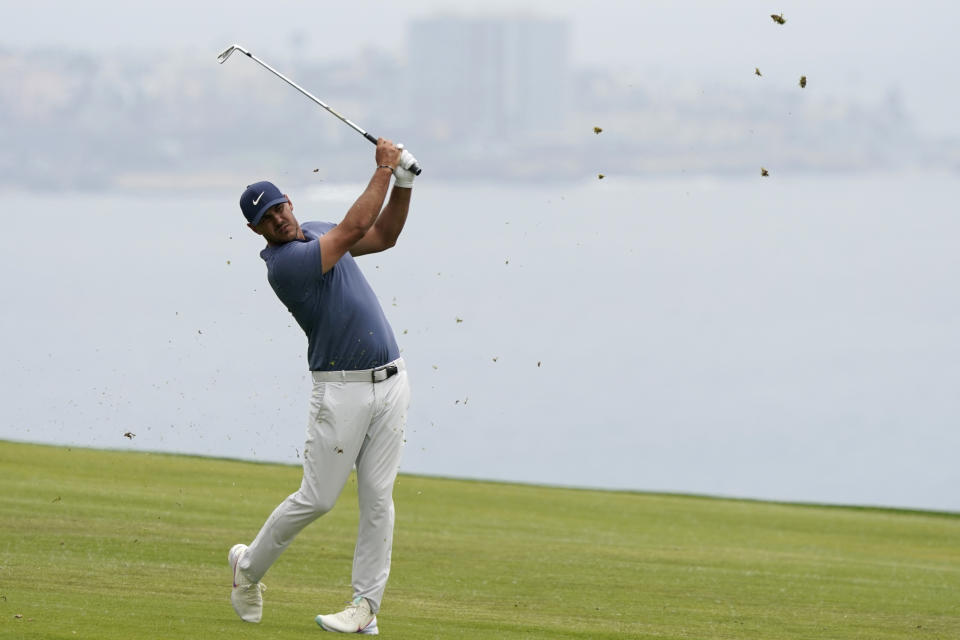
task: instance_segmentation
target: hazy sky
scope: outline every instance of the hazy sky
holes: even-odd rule
[[[261,55],[289,55],[298,39],[309,56],[338,59],[370,46],[391,50],[403,56],[407,21],[436,13],[542,15],[570,20],[574,63],[660,74],[679,82],[707,76],[722,82],[759,66],[791,79],[804,73],[810,80],[808,91],[828,91],[841,96],[875,100],[893,89],[899,90],[909,113],[922,131],[960,136],[960,88],[954,63],[960,58],[956,35],[960,20],[960,4],[940,0],[920,3],[850,1],[716,2],[711,0],[632,2],[548,0],[438,2],[434,0],[323,2],[279,0],[269,3],[240,0],[197,2],[185,0],[148,1],[131,3],[101,0],[73,3],[39,0],[28,2],[3,0],[4,46],[65,46],[108,51],[130,46],[207,51],[213,56],[234,41]],[[788,23],[779,27],[768,17],[772,13],[783,13]]]

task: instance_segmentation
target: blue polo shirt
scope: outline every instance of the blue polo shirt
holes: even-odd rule
[[[306,241],[295,240],[279,246],[268,246],[260,254],[266,263],[268,280],[276,294],[294,317],[307,336],[309,368],[315,371],[327,371],[369,369],[383,365],[399,357],[399,349],[392,330],[376,296],[351,255],[347,253],[326,274],[322,274],[321,253],[318,238],[336,225],[328,222],[306,222],[301,225]]]

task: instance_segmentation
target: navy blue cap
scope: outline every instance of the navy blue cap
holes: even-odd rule
[[[264,213],[271,207],[279,203],[288,201],[287,199],[275,185],[268,181],[260,181],[248,186],[241,196],[240,201],[240,206],[244,216],[251,225],[256,226],[260,221]]]

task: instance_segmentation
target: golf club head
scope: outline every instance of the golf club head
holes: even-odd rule
[[[249,52],[242,47],[236,44],[233,44],[219,54],[217,59],[218,63],[222,64],[231,56],[234,51],[238,50],[243,53],[249,55]]]

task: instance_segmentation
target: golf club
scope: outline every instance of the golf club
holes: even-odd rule
[[[250,58],[275,75],[296,89],[330,113],[348,125],[372,143],[377,144],[377,137],[369,133],[350,120],[333,109],[321,100],[285,76],[238,44],[233,44],[217,56],[217,61],[222,65],[236,50]],[[408,151],[404,149],[401,156],[401,164],[408,170],[416,175],[420,175],[421,169],[413,156]]]

